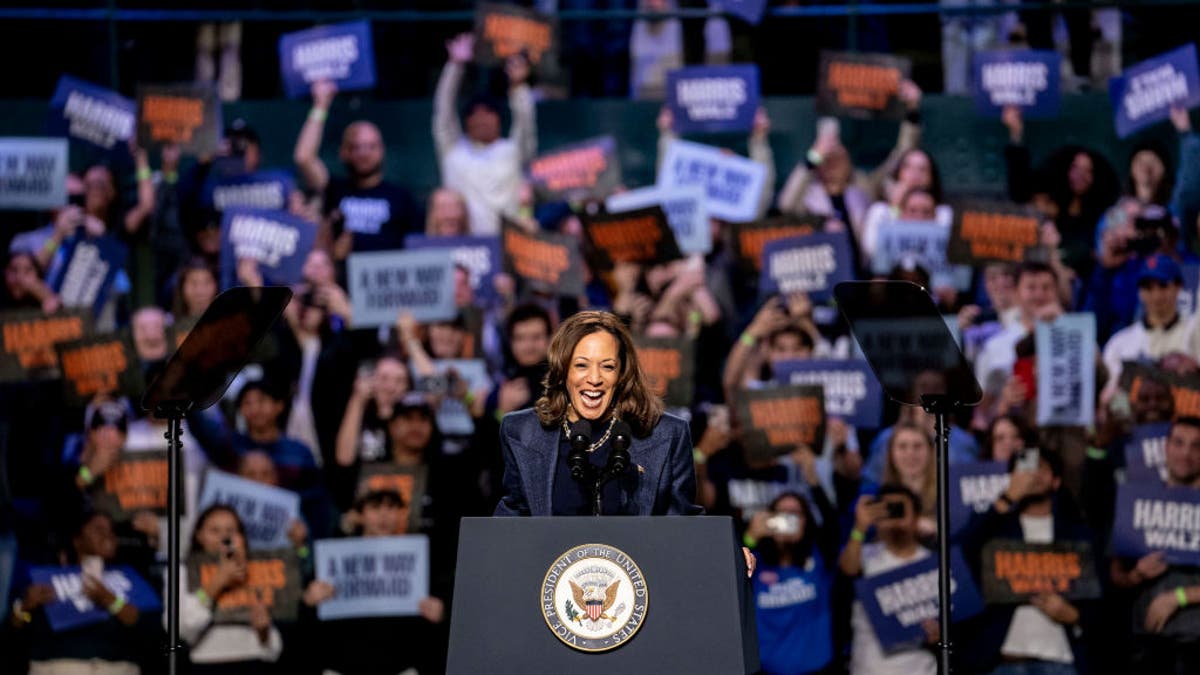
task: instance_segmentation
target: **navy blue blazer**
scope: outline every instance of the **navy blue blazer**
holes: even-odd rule
[[[634,438],[629,450],[636,482],[631,492],[623,492],[625,512],[640,515],[698,515],[704,510],[694,503],[696,488],[692,446],[688,424],[679,418],[664,413],[651,433],[644,438]],[[552,516],[552,497],[562,431],[561,427],[544,428],[533,408],[508,413],[500,424],[500,446],[504,461],[502,485],[504,493],[494,511],[495,516]]]

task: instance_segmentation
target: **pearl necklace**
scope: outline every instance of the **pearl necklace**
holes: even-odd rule
[[[612,416],[605,432],[597,442],[591,444],[585,451],[589,453],[592,453],[604,444],[609,438],[614,427],[617,417],[614,415]],[[570,441],[570,430],[566,417],[562,422],[562,428]]]

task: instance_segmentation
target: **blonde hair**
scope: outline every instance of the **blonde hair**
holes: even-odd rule
[[[929,451],[921,487],[917,493],[921,500],[923,513],[918,515],[930,515],[936,510],[937,496],[937,484],[936,467],[934,454],[935,450],[933,440],[925,429],[915,424],[901,421],[894,426],[892,435],[889,439],[886,452],[886,461],[883,477],[883,484],[895,483],[907,486],[895,465],[893,452],[898,438],[902,431],[910,431],[919,435],[925,443]]]

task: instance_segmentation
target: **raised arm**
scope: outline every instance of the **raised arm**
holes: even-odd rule
[[[329,171],[319,157],[319,151],[323,138],[324,128],[330,106],[337,92],[336,84],[326,79],[312,83],[313,106],[302,128],[295,147],[293,159],[304,182],[312,189],[319,192],[324,190],[329,181]]]
[[[446,43],[448,59],[442,71],[435,92],[432,131],[438,156],[440,162],[459,140],[462,134],[461,124],[456,108],[456,100],[465,68],[465,64],[472,58],[474,46],[474,36],[469,33],[462,33]]]
[[[760,196],[757,216],[761,217],[769,210],[773,196],[776,174],[773,152],[769,142],[769,135],[771,123],[765,108],[759,107],[756,111],[748,144],[749,159],[765,167],[765,178]]]
[[[906,116],[900,125],[896,145],[885,159],[868,177],[867,184],[864,188],[872,199],[887,200],[885,188],[887,178],[895,169],[904,153],[918,146],[921,140],[920,107],[923,92],[916,84],[906,79],[900,86],[899,97],[906,107]]]
[[[522,56],[514,56],[507,60],[505,71],[509,80],[509,105],[512,115],[512,123],[510,131],[510,138],[518,147],[522,165],[532,161],[537,152],[536,108],[528,81],[530,73],[530,63]]]
[[[133,148],[133,154],[135,159],[138,201],[135,206],[126,213],[124,223],[125,231],[131,234],[136,233],[155,210],[155,191],[146,151],[139,148]]]

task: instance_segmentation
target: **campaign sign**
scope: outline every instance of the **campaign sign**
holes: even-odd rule
[[[979,514],[987,512],[999,496],[1008,488],[1010,474],[1006,462],[973,462],[951,464],[949,469],[950,483],[949,487],[950,525],[951,538],[957,536],[969,522],[972,514]]]
[[[197,512],[213,504],[222,504],[230,506],[237,512],[246,530],[247,547],[253,550],[260,549],[285,548],[291,544],[287,535],[292,522],[300,518],[300,499],[298,494],[292,491],[260,483],[210,468],[205,474],[203,488],[197,500]]]
[[[985,600],[991,604],[1024,604],[1033,596],[1045,593],[1055,593],[1069,600],[1100,598],[1101,589],[1091,546],[1086,541],[1057,541],[1053,543],[1028,543],[1022,540],[997,539],[989,542],[983,547],[981,565],[981,584]]]
[[[1127,482],[1161,482],[1166,480],[1165,450],[1171,424],[1166,422],[1139,425],[1134,428],[1130,439],[1125,446],[1125,470]]]
[[[897,98],[901,82],[908,78],[911,70],[911,61],[907,58],[884,54],[822,51],[820,55],[818,87],[815,104],[817,112],[822,115],[833,115],[869,119],[902,119],[905,113],[904,104]]]
[[[705,200],[705,191],[701,186],[695,185],[668,191],[651,186],[610,195],[606,200],[605,207],[610,213],[621,213],[655,205],[661,206],[680,250],[683,255],[701,254],[706,256],[711,250],[712,245],[711,232]]]
[[[414,616],[419,614],[418,603],[429,595],[429,542],[425,535],[317,540],[314,544],[314,563],[317,579],[329,583],[335,590],[333,597],[317,606],[319,620],[330,620],[379,616]]]
[[[1169,388],[1174,404],[1174,418],[1200,416],[1200,379],[1194,375],[1187,376],[1165,371],[1141,362],[1128,361],[1123,363],[1119,384],[1121,388],[1127,391],[1131,400],[1137,400],[1143,387],[1151,382]]]
[[[676,139],[670,142],[658,172],[657,187],[669,190],[696,185],[704,187],[710,216],[732,222],[746,222],[756,219],[766,177],[765,167],[749,159],[737,155],[727,154],[715,147]]]
[[[291,98],[301,98],[309,93],[312,83],[322,80],[330,80],[336,83],[340,91],[371,89],[376,80],[371,24],[365,20],[332,25],[328,25],[282,35],[278,44],[281,74],[287,96]]]
[[[1133,558],[1139,558],[1151,552],[1162,551],[1167,562],[1187,566],[1200,566],[1200,490],[1181,487],[1167,487],[1164,483],[1131,481],[1118,486],[1111,545],[1115,555]]]
[[[243,209],[229,209],[224,212],[222,220],[220,261],[223,289],[236,285],[236,262],[244,257],[257,260],[259,270],[268,284],[291,285],[301,282],[303,264],[315,241],[317,225],[283,211],[262,211]]]
[[[954,220],[947,248],[947,259],[953,263],[974,266],[989,262],[1020,263],[1029,260],[1047,260],[1046,249],[1040,243],[1040,232],[1041,222],[1038,214],[1030,209],[1003,202],[974,201],[956,204],[954,208]]]
[[[63,307],[89,309],[99,314],[109,299],[109,291],[119,271],[124,268],[129,251],[125,245],[113,236],[106,235],[95,239],[75,236],[68,240],[63,247],[65,266],[50,279],[50,286],[58,294]]]
[[[362,328],[394,324],[399,311],[409,311],[419,323],[454,319],[458,312],[454,302],[454,280],[453,261],[450,251],[443,249],[426,249],[413,251],[386,251],[350,254],[347,260],[347,277],[355,327]]]
[[[602,136],[559,147],[534,159],[529,165],[529,179],[541,201],[576,201],[594,198],[604,198],[621,184],[621,168],[616,152],[616,139],[612,136]]]
[[[529,284],[534,290],[566,297],[574,297],[584,294],[582,270],[583,263],[576,240],[569,236],[540,230],[530,231],[505,219],[502,224],[502,244],[506,271]]]
[[[467,270],[470,285],[476,298],[486,302],[496,298],[494,279],[501,267],[502,257],[500,238],[495,236],[429,237],[422,235],[410,235],[405,238],[405,249],[429,249],[433,248],[450,250],[454,265]]]
[[[788,385],[741,392],[738,402],[738,417],[743,428],[761,433],[750,433],[743,441],[749,457],[763,459],[789,453],[801,446],[806,446],[819,453],[824,445],[825,399],[821,386],[805,385]]]
[[[127,335],[117,334],[103,335],[58,343],[56,347],[64,385],[64,400],[68,405],[84,406],[98,394],[117,393],[132,395],[141,393],[145,387],[142,369],[131,340]]]
[[[475,62],[485,66],[501,66],[511,56],[524,55],[536,71],[544,73],[555,58],[558,48],[556,17],[509,4],[482,2],[477,7],[475,18]]]
[[[758,25],[761,21],[767,7],[767,0],[710,0],[710,7],[736,16],[752,25]]]
[[[58,355],[55,348],[56,344],[82,338],[92,334],[92,312],[83,310],[66,310],[48,316],[37,310],[13,310],[0,312],[0,382],[15,382],[33,379],[54,379],[60,376]]]
[[[1193,263],[1179,264],[1183,278],[1183,287],[1178,297],[1177,305],[1180,315],[1189,316],[1195,313],[1200,306],[1197,301],[1200,296],[1200,264]]]
[[[1196,46],[1189,42],[1184,46],[1146,60],[1128,68],[1119,76],[1109,80],[1109,91],[1114,113],[1114,123],[1117,135],[1124,138],[1143,128],[1168,118],[1171,107],[1178,106],[1190,109],[1200,104],[1200,73],[1198,69]]]
[[[784,385],[820,385],[823,390],[826,415],[836,417],[857,428],[877,428],[881,421],[883,397],[882,388],[866,362],[861,360],[818,359],[783,360],[771,366],[775,381]]]
[[[417,380],[416,389],[431,392],[442,399],[436,411],[436,424],[442,434],[462,436],[473,434],[475,429],[472,416],[466,404],[451,393],[453,386],[452,377],[465,381],[467,390],[485,399],[492,387],[492,381],[488,373],[485,361],[481,359],[438,359],[432,362],[436,373],[433,377]],[[410,372],[417,372],[416,363],[409,363]],[[454,375],[450,376],[450,371],[454,371]]]
[[[873,627],[883,649],[888,652],[919,646],[925,642],[926,636],[923,625],[926,620],[937,620],[939,604],[939,576],[937,556],[929,555],[922,559],[883,573],[858,580],[855,584],[855,592]],[[969,618],[983,611],[984,605],[959,548],[951,550],[951,619],[956,622]]]
[[[638,359],[650,390],[657,396],[662,397],[667,407],[690,407],[693,401],[695,370],[694,342],[689,339],[635,337],[635,343]]]
[[[274,621],[293,621],[297,619],[302,590],[299,562],[295,550],[289,547],[275,550],[249,551],[246,555],[246,583],[223,593],[215,601],[213,612],[213,624],[248,623],[250,608],[256,601],[264,604]],[[219,561],[217,554],[193,553],[187,557],[187,587],[190,594],[208,583],[217,572]]]
[[[650,265],[678,259],[682,256],[664,211],[660,206],[651,206],[618,214],[604,213],[581,216],[593,266],[597,270],[610,270],[618,263],[634,263]]]
[[[1064,314],[1051,323],[1038,322],[1035,331],[1035,347],[1037,355],[1037,425],[1074,426],[1088,427],[1093,424],[1095,408],[1095,370],[1096,340],[1095,317],[1093,313]]]
[[[768,244],[775,241],[806,236],[822,232],[824,218],[817,216],[802,216],[786,215],[749,223],[737,223],[733,225],[733,242],[737,257],[742,268],[748,272],[757,273],[762,269],[765,249]]]
[[[118,462],[102,474],[92,486],[92,498],[95,508],[108,514],[116,521],[129,520],[135,512],[143,510],[151,511],[157,515],[165,515],[167,511],[168,485],[168,459],[166,450],[125,450],[121,452]]]
[[[173,85],[142,85],[138,87],[138,143],[144,149],[167,144],[177,144],[184,153],[196,155],[206,155],[215,153],[223,131],[220,100],[211,86],[187,84]]]
[[[137,103],[115,92],[63,74],[60,79],[50,103],[49,127],[52,134],[62,135],[88,142],[106,150],[111,150],[119,143],[126,143],[132,138],[136,130]]]
[[[68,144],[65,138],[0,137],[0,209],[25,210],[49,210],[65,205],[67,201],[66,188],[66,177],[68,169]]]
[[[969,288],[973,273],[970,267],[951,265],[946,256],[951,230],[933,221],[909,221],[897,220],[884,222],[879,230],[875,254],[872,260],[872,271],[876,274],[887,275],[895,265],[910,262],[917,264],[929,273],[932,287],[951,287],[961,290]]]
[[[269,170],[250,173],[244,173],[224,178],[205,187],[204,202],[219,212],[231,209],[242,209],[272,211],[287,211],[289,196],[296,188],[295,179],[290,173],[282,170]]]
[[[980,115],[998,117],[1005,106],[1021,107],[1023,116],[1028,119],[1057,117],[1059,110],[1061,57],[1058,52],[1050,50],[996,50],[976,53],[974,64],[974,93],[977,111]]]
[[[717,66],[699,66],[676,69],[667,73],[666,103],[673,115],[674,131],[681,134],[696,133],[750,132],[759,103],[759,73],[756,64]]]
[[[52,631],[60,632],[86,625],[104,622],[113,617],[106,607],[97,607],[84,592],[82,571],[79,565],[63,567],[32,567],[29,571],[32,583],[49,585],[55,591],[55,600],[44,606],[45,615]],[[102,583],[117,597],[146,614],[162,611],[162,602],[151,586],[129,566],[120,565],[105,568],[101,576]]]
[[[760,295],[801,292],[805,292],[815,304],[831,299],[833,287],[840,282],[852,280],[854,276],[848,234],[843,232],[820,233],[774,240],[764,245],[762,257],[765,264],[762,270],[759,288]]]

